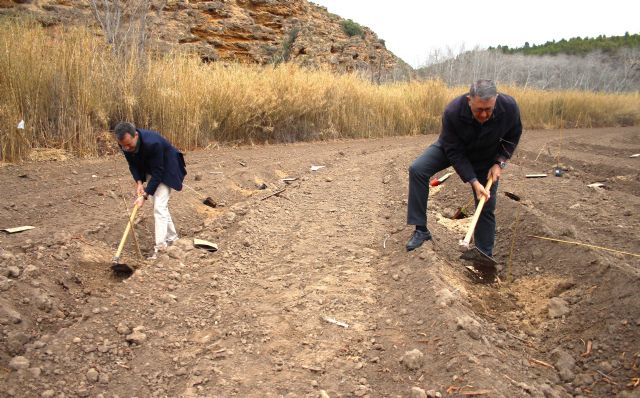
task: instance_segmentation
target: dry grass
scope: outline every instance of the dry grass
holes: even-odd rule
[[[172,53],[161,58],[119,59],[98,39],[83,29],[69,29],[50,35],[44,29],[28,23],[2,20],[0,24],[0,125],[0,160],[13,161],[27,159],[31,148],[60,148],[79,156],[95,155],[105,151],[104,132],[120,120],[129,120],[140,126],[160,131],[181,149],[190,149],[205,146],[212,142],[256,143],[434,133],[439,131],[441,113],[448,101],[464,92],[467,88],[451,88],[438,81],[400,83],[377,86],[354,75],[336,75],[324,70],[307,70],[288,64],[261,67],[242,65],[204,64],[196,57]],[[638,93],[619,95],[578,92],[546,92],[510,87],[500,87],[519,101],[525,128],[593,127],[637,124],[640,120]],[[26,121],[26,130],[14,128],[22,118]]]

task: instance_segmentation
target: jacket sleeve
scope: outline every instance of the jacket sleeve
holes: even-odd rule
[[[498,150],[498,156],[496,160],[506,160],[511,158],[518,144],[523,130],[520,115],[520,111],[517,105],[518,104],[514,104],[514,121],[513,125],[507,132],[500,140],[500,146]]]
[[[164,150],[163,146],[160,142],[156,142],[151,145],[148,149],[149,153],[150,153],[148,162],[151,178],[148,183],[144,191],[150,195],[154,195],[157,188],[162,181],[162,177],[164,173]]]
[[[457,173],[465,183],[477,178],[474,170],[470,162],[465,153],[464,144],[456,132],[453,122],[450,120],[450,116],[446,111],[442,120],[442,133],[440,137],[440,141],[447,157]]]
[[[123,151],[124,156],[128,163],[129,169],[134,181],[140,181],[144,182],[145,181],[145,177],[142,172],[138,169],[134,155],[129,154]]]

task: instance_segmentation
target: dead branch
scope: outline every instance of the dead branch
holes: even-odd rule
[[[555,370],[555,367],[552,365],[543,361],[538,360],[533,358],[529,358],[529,362],[543,366]]]
[[[581,353],[581,357],[586,357],[590,355],[592,351],[592,342],[593,341],[589,340],[586,345],[586,353],[585,351],[582,355]]]
[[[286,190],[286,187],[283,188],[278,190],[262,198],[261,199],[261,200],[265,200],[273,196],[276,196],[280,194]]]

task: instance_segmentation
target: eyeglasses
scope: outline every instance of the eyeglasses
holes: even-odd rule
[[[492,113],[495,107],[478,108],[470,107],[472,113],[477,114],[485,113],[488,114]]]

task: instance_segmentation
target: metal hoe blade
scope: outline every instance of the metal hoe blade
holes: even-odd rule
[[[472,262],[476,266],[480,268],[496,268],[497,262],[491,257],[487,255],[480,250],[476,247],[473,247],[462,254],[459,258]]]
[[[127,276],[133,274],[133,268],[132,268],[126,264],[118,263],[114,263],[111,265],[111,269],[115,274],[123,276]]]
[[[133,268],[126,264],[122,263],[119,262],[119,258],[114,257],[113,262],[111,266],[112,271],[117,275],[122,276],[129,276],[134,273],[134,269]]]

